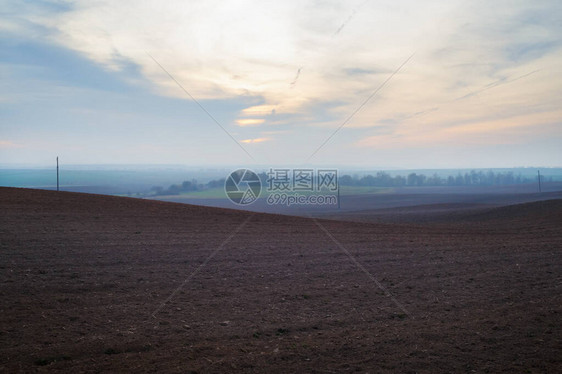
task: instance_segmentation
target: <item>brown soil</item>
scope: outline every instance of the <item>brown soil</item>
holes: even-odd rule
[[[132,372],[165,372],[338,373],[342,372],[413,373],[459,372],[562,373],[562,254],[562,202],[558,200],[492,209],[449,222],[394,224],[327,221],[78,193],[0,188],[0,372],[68,371],[73,372],[127,371]]]

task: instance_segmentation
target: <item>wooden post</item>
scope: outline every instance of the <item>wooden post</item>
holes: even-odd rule
[[[56,161],[57,167],[56,165],[57,181],[57,191],[59,191],[59,167],[58,156],[56,157]]]

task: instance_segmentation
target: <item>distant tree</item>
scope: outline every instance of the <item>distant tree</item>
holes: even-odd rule
[[[349,175],[344,175],[340,177],[339,178],[338,183],[341,185],[345,185],[350,186],[354,184],[354,182],[353,178]]]
[[[402,176],[398,175],[399,176],[394,177],[393,182],[393,186],[397,187],[401,187],[406,185],[406,178]]]
[[[191,182],[189,181],[184,181],[182,184],[182,190],[187,191],[188,191],[192,190],[193,186]]]
[[[176,184],[174,184],[170,186],[166,192],[167,194],[174,195],[178,195],[182,190],[181,186]]]
[[[475,185],[478,184],[478,179],[479,181],[478,175],[475,170],[471,170],[470,173],[469,177],[470,179],[470,183],[471,185]]]
[[[442,179],[436,174],[438,173],[434,173],[431,177],[428,178],[426,183],[429,185],[436,186],[438,186],[442,184]]]
[[[517,181],[515,178],[513,174],[513,172],[508,172],[505,176],[505,178],[504,183],[507,184],[521,183],[521,177],[520,173],[517,177]]]
[[[358,184],[361,186],[374,186],[376,181],[375,177],[371,175],[366,175],[360,179]]]
[[[225,184],[225,180],[223,177],[222,179],[216,180],[212,180],[207,183],[207,187],[210,188],[214,188],[223,187]],[[262,182],[263,184],[263,181]]]
[[[375,185],[379,186],[388,187],[392,186],[393,184],[393,178],[387,173],[382,171],[377,173],[375,180]]]
[[[486,184],[488,185],[492,185],[496,184],[495,175],[495,173],[491,170],[489,170],[486,174]]]
[[[459,173],[455,178],[455,185],[460,186],[462,186],[464,184],[464,180],[463,176]]]
[[[159,186],[154,186],[149,190],[152,192],[154,192],[154,195],[162,195],[163,193],[163,187]]]
[[[417,174],[415,173],[410,173],[407,177],[407,185],[412,186],[416,185],[417,181]]]

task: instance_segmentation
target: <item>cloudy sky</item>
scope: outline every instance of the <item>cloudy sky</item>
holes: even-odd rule
[[[151,1],[135,0],[19,1],[0,0],[0,163],[47,164],[58,154],[68,164],[151,163],[202,165],[290,165],[311,164],[409,168],[547,166],[562,166],[562,4],[559,0],[515,1],[368,1]]]

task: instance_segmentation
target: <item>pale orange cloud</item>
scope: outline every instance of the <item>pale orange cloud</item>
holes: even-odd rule
[[[355,144],[360,147],[393,148],[398,146],[419,147],[433,146],[441,144],[515,144],[523,142],[534,136],[539,136],[545,132],[551,132],[558,127],[559,118],[562,118],[562,110],[508,116],[492,120],[475,118],[467,119],[465,123],[458,125],[451,125],[440,123],[433,124],[429,123],[398,127],[392,133],[365,137]]]
[[[248,126],[257,126],[262,124],[266,121],[263,119],[240,119],[236,120],[236,122],[238,125],[243,127]]]
[[[22,146],[22,145],[14,143],[10,141],[4,140],[0,140],[0,148],[21,148]]]
[[[242,114],[250,116],[262,116],[271,114],[276,112],[278,108],[277,107],[276,105],[256,105],[258,106],[253,106],[242,110]]]
[[[259,143],[271,140],[271,138],[263,137],[261,138],[253,138],[241,140],[242,143],[247,143],[245,144],[254,143]]]

